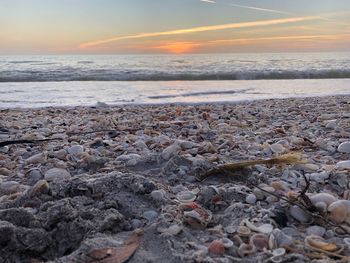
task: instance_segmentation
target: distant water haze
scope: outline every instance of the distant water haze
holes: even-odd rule
[[[32,56],[0,56],[0,108],[25,107],[61,106],[94,105],[99,101],[109,104],[150,103],[190,103],[232,101],[259,99],[332,95],[341,94],[350,94],[350,53],[343,52],[336,53],[282,53],[250,54],[151,55],[112,55]]]

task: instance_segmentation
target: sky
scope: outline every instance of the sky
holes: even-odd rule
[[[0,54],[150,54],[163,53],[167,54],[200,53],[265,52],[350,51],[350,0],[344,0],[0,0]]]

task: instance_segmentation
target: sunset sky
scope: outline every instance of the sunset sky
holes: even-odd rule
[[[6,0],[0,0],[0,54],[132,54],[173,53],[177,54],[188,53],[260,52],[311,51],[350,51],[350,0],[201,0]]]

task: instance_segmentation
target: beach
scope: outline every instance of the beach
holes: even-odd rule
[[[130,105],[111,106],[101,103],[91,106],[0,109],[0,142],[4,142],[0,148],[0,262],[147,262],[311,262],[348,262],[350,254],[350,193],[349,189],[350,151],[350,96],[328,96],[323,97],[272,99],[230,103],[192,104]],[[223,165],[231,163],[240,164],[229,168]],[[241,163],[260,159],[257,163]]]

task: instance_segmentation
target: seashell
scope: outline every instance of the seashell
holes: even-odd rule
[[[213,254],[222,255],[225,253],[225,247],[223,243],[219,240],[215,240],[211,242],[208,248],[208,252]]]
[[[183,211],[184,221],[193,227],[199,229],[205,228],[208,225],[212,218],[212,216],[211,212],[206,210],[197,204],[193,202],[194,203],[187,203],[182,205],[181,208],[187,211]]]
[[[336,244],[329,243],[325,242],[323,238],[318,236],[312,235],[311,236],[307,236],[304,241],[306,246],[311,249],[315,248],[330,252],[334,252],[338,250],[338,248]]]
[[[270,186],[274,188],[275,190],[279,190],[284,191],[287,189],[285,185],[281,182],[277,181],[272,181],[274,182],[271,182]]]
[[[243,226],[239,226],[237,230],[238,235],[241,237],[249,237],[251,233],[251,232],[250,228]]]
[[[177,200],[183,203],[189,203],[193,202],[196,198],[196,196],[193,192],[189,191],[183,191],[179,192],[176,196]]]
[[[39,180],[32,188],[30,193],[30,197],[34,197],[32,196],[43,194],[48,192],[49,190],[49,185],[47,181],[45,180]]]
[[[263,250],[268,248],[269,246],[269,241],[268,236],[267,236],[264,234],[254,234],[250,239],[250,240],[249,244],[253,246],[259,251],[263,251]]]
[[[228,238],[222,238],[221,241],[223,244],[225,248],[229,248],[233,246],[234,244],[232,240]]]
[[[243,258],[244,257],[255,253],[256,252],[256,248],[253,246],[249,244],[242,243],[239,248],[238,251],[239,256]]]
[[[283,246],[288,246],[292,244],[292,237],[291,237],[287,235],[279,229],[274,229],[270,235],[269,238],[269,247],[270,249],[277,248]]]
[[[330,220],[331,220],[336,223],[339,224],[345,221],[350,222],[350,200],[338,200],[330,205],[328,208],[329,216]]]
[[[270,234],[273,230],[273,226],[270,224],[264,224],[258,227],[257,227],[250,222],[248,221],[250,220],[243,220],[244,224],[253,231],[265,234]]]
[[[273,256],[270,258],[270,262],[271,261],[275,263],[277,263],[282,262],[283,258],[286,253],[286,250],[283,248],[277,248],[272,251]]]
[[[311,202],[317,207],[317,203],[324,203],[328,206],[327,207],[332,203],[338,200],[332,195],[327,193],[319,193],[314,195],[313,195],[309,197]]]

